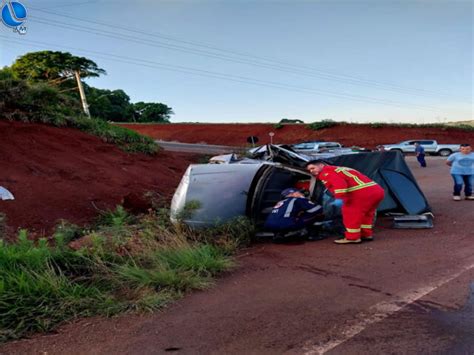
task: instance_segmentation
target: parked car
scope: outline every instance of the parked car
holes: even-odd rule
[[[383,145],[383,148],[387,151],[399,151],[403,153],[415,153],[415,143],[419,142],[421,146],[425,149],[425,153],[428,154],[444,156],[448,156],[454,152],[458,152],[460,149],[460,144],[438,144],[436,140],[431,140],[422,139],[418,140],[409,140],[394,144]]]
[[[306,154],[318,153],[323,152],[327,152],[333,150],[341,149],[344,147],[340,143],[336,142],[314,141],[310,141],[308,142],[302,142],[291,146],[294,151],[299,152]]]

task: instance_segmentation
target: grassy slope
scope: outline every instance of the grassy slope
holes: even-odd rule
[[[207,287],[211,282],[213,276],[233,266],[230,256],[242,240],[249,237],[253,229],[247,220],[242,220],[197,233],[192,233],[184,227],[170,225],[167,210],[158,209],[140,217],[131,216],[123,208],[119,207],[114,211],[104,214],[100,222],[91,230],[83,230],[75,226],[63,223],[53,236],[54,246],[42,239],[35,243],[29,240],[26,230],[20,231],[18,243],[6,244],[0,240],[0,341],[18,338],[36,331],[48,331],[64,321],[84,316],[99,315],[110,315],[126,311],[149,311],[161,307],[189,290]]]

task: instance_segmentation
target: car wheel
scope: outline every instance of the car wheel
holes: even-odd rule
[[[450,149],[442,149],[437,153],[441,156],[445,157],[449,156],[452,152]]]

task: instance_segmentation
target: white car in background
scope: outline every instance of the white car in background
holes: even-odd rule
[[[403,153],[415,153],[415,143],[419,142],[424,149],[426,154],[438,155],[443,156],[448,156],[454,152],[458,152],[460,149],[460,144],[438,144],[436,140],[431,140],[422,139],[418,140],[409,140],[400,142],[396,144],[383,145],[383,148],[387,151],[399,151]]]
[[[343,149],[343,147],[340,143],[336,142],[314,141],[310,141],[306,142],[302,142],[291,146],[293,150],[300,153],[309,154],[325,152],[331,152],[331,151]]]

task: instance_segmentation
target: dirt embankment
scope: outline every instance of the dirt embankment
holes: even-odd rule
[[[89,222],[98,214],[98,209],[109,209],[122,202],[123,198],[128,195],[140,195],[148,191],[155,191],[167,199],[171,196],[187,166],[196,160],[197,156],[181,153],[160,152],[157,156],[152,157],[141,154],[127,154],[113,145],[105,143],[98,138],[71,128],[59,128],[38,124],[0,121],[0,130],[2,134],[0,141],[0,185],[11,191],[16,199],[12,201],[0,201],[0,212],[7,214],[8,224],[13,230],[19,227],[35,230],[40,233],[49,232],[59,218],[81,224]]]
[[[176,141],[188,143],[202,143],[223,145],[242,146],[246,145],[246,138],[250,136],[257,136],[262,145],[270,142],[269,132],[274,132],[273,143],[293,143],[306,140],[316,140],[337,141],[347,146],[357,145],[372,148],[379,144],[388,144],[410,139],[435,139],[442,143],[461,143],[468,142],[474,145],[474,132],[454,129],[445,130],[438,128],[430,128],[382,127],[374,127],[370,125],[354,125],[346,124],[315,131],[310,129],[305,125],[294,124],[290,125],[284,125],[283,128],[277,129],[271,124],[124,124],[123,126],[153,138],[168,141]]]

